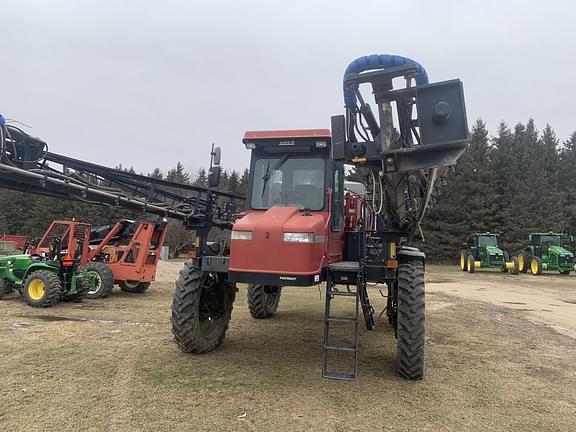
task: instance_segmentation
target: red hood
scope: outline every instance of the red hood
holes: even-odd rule
[[[234,225],[233,231],[252,231],[252,240],[231,240],[231,250],[230,271],[283,274],[315,274],[320,272],[325,258],[325,227],[328,214],[323,212],[310,213],[301,211],[294,207],[275,206],[265,211],[250,211]],[[291,243],[283,241],[283,235],[287,232],[313,233],[316,240],[312,243]]]

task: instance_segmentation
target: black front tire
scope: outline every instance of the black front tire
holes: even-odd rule
[[[277,311],[281,294],[281,287],[269,285],[257,285],[249,284],[248,287],[247,297],[249,309],[251,316],[256,319],[264,319],[273,317]]]
[[[176,283],[176,288],[173,296],[171,321],[173,337],[182,352],[200,354],[207,353],[212,351],[222,344],[230,322],[235,294],[234,286],[218,274],[205,272],[194,268],[191,262],[186,262]]]
[[[398,271],[398,302],[397,325],[397,344],[396,365],[398,373],[404,378],[414,380],[422,379],[424,375],[425,343],[425,297],[424,264],[422,260],[414,258],[400,263]]]
[[[86,271],[94,281],[95,286],[90,288],[86,294],[86,297],[90,299],[106,298],[111,294],[114,284],[114,276],[109,266],[103,262],[91,262],[79,269],[82,271]]]
[[[142,294],[150,287],[151,283],[149,282],[126,281],[120,281],[119,284],[120,287],[123,292],[134,293]]]

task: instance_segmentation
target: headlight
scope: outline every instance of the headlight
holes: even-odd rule
[[[252,232],[250,231],[232,231],[231,238],[233,240],[252,240]]]
[[[311,243],[314,242],[314,234],[312,233],[295,233],[285,232],[283,238],[285,242]]]

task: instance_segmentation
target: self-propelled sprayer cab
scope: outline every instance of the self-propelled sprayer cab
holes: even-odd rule
[[[245,215],[234,225],[231,242],[230,279],[237,281],[276,285],[311,285],[322,280],[322,271],[329,261],[342,259],[344,182],[343,165],[332,160],[330,145],[330,131],[326,129],[247,132],[243,140],[246,148],[252,150],[249,182]]]
[[[432,203],[447,171],[465,149],[468,138],[462,84],[456,80],[430,85],[424,67],[410,59],[391,55],[374,55],[357,58],[346,69],[344,77],[345,115],[332,117],[332,130],[304,130],[248,132],[242,141],[251,152],[251,167],[245,211],[233,225],[229,254],[210,255],[210,251],[184,268],[176,285],[172,313],[172,331],[179,346],[186,352],[203,353],[211,351],[222,343],[230,318],[235,295],[234,282],[246,283],[247,306],[253,318],[272,318],[277,312],[282,289],[290,285],[307,286],[325,281],[322,376],[329,379],[352,380],[357,375],[360,314],[368,331],[376,328],[375,311],[369,300],[368,283],[386,284],[386,316],[398,339],[396,363],[399,374],[409,379],[422,379],[424,372],[425,323],[424,253],[407,245],[414,235],[422,232],[420,225],[426,208]],[[355,165],[364,187],[348,187],[345,193],[343,163]],[[335,313],[331,305],[345,297],[353,298],[351,315]],[[377,109],[372,113],[361,92],[361,87],[371,87]],[[349,367],[344,363],[332,364],[333,354],[351,356]],[[349,332],[337,335],[331,332],[331,325],[347,326]],[[404,87],[395,88],[398,78],[403,78]],[[206,239],[209,224],[202,227]]]

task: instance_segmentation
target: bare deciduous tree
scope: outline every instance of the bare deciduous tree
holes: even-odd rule
[[[194,244],[195,236],[193,231],[186,230],[184,226],[180,221],[170,220],[168,223],[167,233],[165,243],[165,245],[169,247],[169,258],[178,258],[181,253],[192,248]]]

